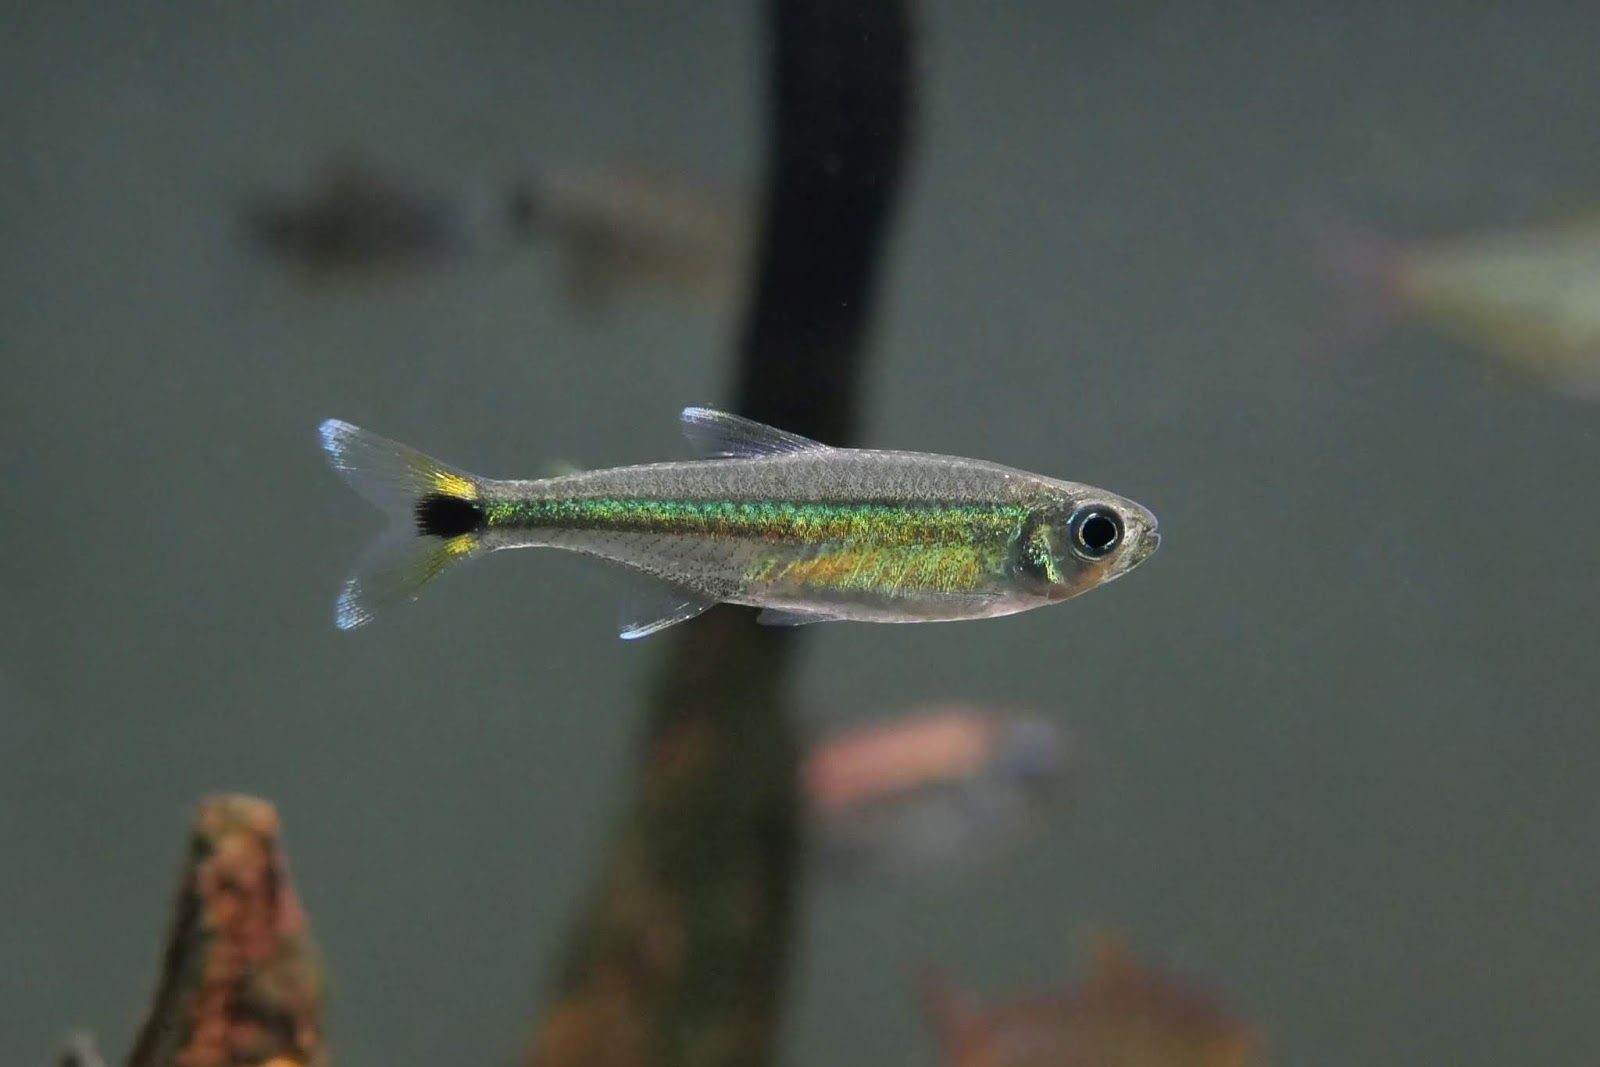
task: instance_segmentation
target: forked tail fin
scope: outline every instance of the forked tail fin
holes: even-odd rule
[[[370,621],[378,611],[398,601],[415,598],[422,587],[456,561],[468,559],[480,550],[484,518],[480,497],[484,480],[449,466],[412,449],[339,420],[328,419],[319,426],[320,439],[333,467],[355,490],[390,516],[390,528],[362,553],[338,597],[335,620],[341,630],[351,630]]]

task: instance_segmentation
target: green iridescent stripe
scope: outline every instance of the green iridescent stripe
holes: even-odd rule
[[[486,524],[492,529],[539,528],[732,537],[813,544],[851,542],[887,547],[973,544],[1016,535],[1029,511],[1020,505],[955,505],[951,506],[860,503],[838,505],[818,503],[694,501],[601,498],[597,499],[490,501],[485,506]]]

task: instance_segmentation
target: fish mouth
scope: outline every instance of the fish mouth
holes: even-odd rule
[[[1137,538],[1128,540],[1123,554],[1101,575],[1097,584],[1103,584],[1117,579],[1129,573],[1154,554],[1159,547],[1161,538],[1153,528],[1147,527],[1138,533]],[[1065,596],[1077,595],[1075,592],[1066,592]]]
[[[1153,529],[1149,529],[1133,549],[1130,555],[1127,566],[1130,569],[1150,558],[1160,546],[1161,539],[1160,534]]]

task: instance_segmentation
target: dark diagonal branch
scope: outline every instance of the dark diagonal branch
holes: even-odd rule
[[[912,0],[771,0],[768,17],[773,80],[770,91],[769,159],[755,289],[740,347],[735,398],[740,413],[834,444],[848,444],[854,435],[859,382],[878,285],[879,268],[898,195],[914,117]]]

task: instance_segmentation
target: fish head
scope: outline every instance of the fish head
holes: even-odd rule
[[[1013,570],[1029,591],[1052,601],[1067,599],[1126,574],[1154,554],[1160,542],[1156,517],[1147,509],[1127,498],[1088,486],[1059,483],[1053,487],[1048,500],[1034,508],[1022,526],[1014,547]]]

